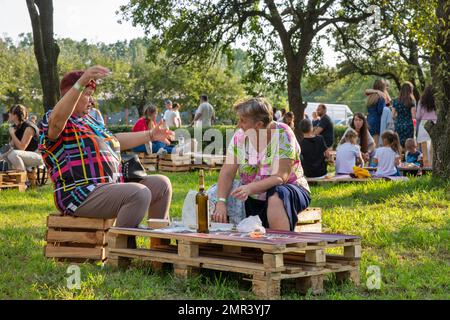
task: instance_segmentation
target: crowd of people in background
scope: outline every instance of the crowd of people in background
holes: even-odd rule
[[[327,104],[319,104],[311,118],[296,119],[292,111],[273,108],[264,98],[252,98],[237,102],[233,109],[239,117],[236,131],[228,148],[227,157],[239,158],[243,156],[244,162],[226,163],[221,171],[213,196],[215,200],[212,221],[225,222],[235,213],[243,217],[256,213],[261,219],[264,227],[293,230],[296,224],[297,214],[308,206],[311,200],[307,177],[325,177],[328,173],[328,163],[335,161],[336,175],[351,175],[356,166],[376,166],[375,176],[399,176],[398,166],[402,160],[415,165],[431,164],[431,139],[425,128],[426,121],[437,121],[432,87],[428,85],[418,103],[413,94],[413,86],[409,81],[402,84],[398,97],[391,99],[388,80],[377,79],[372,88],[364,91],[367,98],[367,116],[360,112],[355,113],[337,146],[334,160],[332,156],[335,142],[334,124],[327,112]],[[173,129],[181,127],[180,105],[168,99],[164,101],[165,110],[158,122],[158,107],[153,104],[146,105],[142,117],[137,120],[131,132],[113,134],[109,132],[92,96],[96,89],[96,81],[109,75],[108,69],[96,65],[84,71],[73,71],[66,74],[60,84],[62,98],[40,121],[35,117],[29,117],[27,108],[19,104],[13,105],[8,112],[10,143],[0,149],[0,159],[12,169],[23,171],[46,163],[55,186],[55,202],[60,212],[85,217],[117,218],[117,226],[136,227],[146,213],[152,218],[168,218],[172,188],[168,178],[160,175],[149,176],[133,183],[122,184],[120,152],[126,150],[162,155],[169,153],[197,150],[195,139],[176,144]],[[189,126],[204,128],[215,124],[215,111],[206,94],[202,96]],[[229,196],[241,201],[245,204],[238,210],[229,207]],[[417,119],[417,131],[414,131],[413,119]],[[258,133],[257,137],[249,135],[250,130]],[[234,177],[239,172],[240,181],[234,181]],[[267,137],[266,141],[261,141],[259,134]],[[275,146],[276,154],[269,152]],[[87,162],[79,160],[92,159]]]
[[[335,157],[335,170],[337,174],[350,174],[354,165],[378,167],[376,175],[397,175],[399,170],[394,170],[400,159],[409,164],[431,166],[432,156],[431,139],[425,128],[426,121],[437,121],[432,87],[427,85],[420,99],[415,101],[413,84],[409,82],[403,83],[396,98],[391,98],[389,91],[389,80],[377,79],[371,88],[363,91],[367,98],[367,116],[360,112],[355,113],[336,148]],[[327,164],[334,161],[331,155],[335,141],[333,121],[327,113],[327,104],[319,104],[310,119],[305,113],[304,119],[296,119],[293,112],[282,108],[272,108],[273,121],[285,124],[293,132],[297,126],[300,133],[301,158],[306,177],[322,177],[328,174]],[[7,167],[18,170],[24,170],[43,165],[42,158],[38,151],[38,126],[40,122],[35,115],[29,117],[27,108],[19,104],[11,107],[8,115],[10,139],[9,147],[5,146],[0,151],[0,159],[7,163]],[[157,105],[150,104],[145,107],[143,115],[133,126],[132,132],[144,132],[161,126],[167,129],[177,129],[183,125],[180,113],[180,104],[167,99],[164,102],[165,109],[159,122]],[[216,120],[214,107],[210,103],[207,95],[201,95],[199,104],[188,126],[201,127],[211,127]],[[133,148],[134,152],[154,153],[162,155],[173,152],[176,145],[173,140],[166,141],[150,141]],[[104,126],[105,122],[100,111],[97,107],[91,94],[87,102],[89,107],[88,116]],[[418,122],[414,128],[414,118]],[[187,150],[193,150],[190,146]]]

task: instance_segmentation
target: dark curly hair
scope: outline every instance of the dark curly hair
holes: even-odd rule
[[[434,90],[432,86],[433,85],[428,85],[424,90],[424,91],[420,99],[421,107],[422,107],[428,112],[430,112],[436,110],[435,102],[434,97]]]

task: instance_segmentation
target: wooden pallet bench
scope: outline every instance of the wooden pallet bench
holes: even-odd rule
[[[138,155],[141,162],[146,171],[153,172],[157,171],[158,169],[158,155],[156,154],[151,154],[149,155],[145,153],[139,153]]]
[[[10,170],[12,171],[0,172],[0,190],[10,188],[17,189],[21,192],[25,191],[27,188],[26,184],[27,178],[27,173],[28,172],[24,171]]]
[[[186,172],[190,170],[191,166],[191,155],[189,154],[182,155],[174,154],[168,154],[161,157],[159,157],[158,166],[159,171],[170,172]]]
[[[106,260],[107,233],[109,228],[113,226],[115,219],[103,219],[76,217],[56,213],[50,214],[47,218],[47,231],[45,239],[47,243],[44,249],[44,255],[48,258],[54,258],[60,261],[82,262],[89,261],[94,262]]]
[[[322,212],[321,208],[308,208],[297,215],[298,219],[295,229],[296,232],[318,232],[318,233],[322,232]]]
[[[249,234],[230,231],[224,232],[212,232],[205,234],[183,232],[177,233],[151,229],[137,228],[112,228],[108,231],[107,265],[125,268],[129,266],[131,258],[150,262],[159,266],[164,263],[172,265],[175,276],[186,278],[202,269],[207,269],[244,274],[250,277],[246,280],[252,281],[252,292],[259,297],[274,299],[280,296],[281,280],[293,279],[299,292],[305,293],[309,291],[315,294],[323,292],[323,283],[325,275],[333,273],[338,281],[349,280],[359,284],[359,263],[361,255],[360,237],[347,235],[316,233],[300,233],[285,231],[268,231],[264,237],[258,238],[252,238]],[[128,236],[136,236],[150,239],[150,248],[127,249]],[[330,254],[330,249],[335,250],[340,247],[341,254]]]
[[[200,169],[209,170],[220,170],[222,166],[225,161],[225,156],[223,155],[206,154],[200,153],[192,153],[192,164],[191,169],[194,170]]]

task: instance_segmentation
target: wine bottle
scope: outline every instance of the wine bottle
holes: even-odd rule
[[[197,233],[209,233],[208,224],[208,216],[209,218],[208,211],[209,208],[208,203],[208,196],[205,192],[204,187],[204,171],[200,169],[199,174],[199,191],[196,195],[196,199],[197,221]]]

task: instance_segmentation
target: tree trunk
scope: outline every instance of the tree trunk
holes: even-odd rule
[[[304,111],[306,107],[306,103],[303,103],[301,89],[301,81],[302,71],[297,70],[294,68],[289,68],[288,66],[287,71],[288,80],[287,83],[288,99],[290,111],[294,112],[295,122],[295,128],[294,132],[299,142],[302,136],[300,129],[299,122],[303,119],[304,115]]]
[[[59,81],[57,69],[57,61],[60,50],[54,39],[53,30],[53,7],[52,0],[27,0],[27,5],[32,25],[35,56],[38,64],[39,72],[43,93],[43,102],[44,110],[46,111],[54,107],[59,99],[60,95],[59,88]]]
[[[435,91],[435,98],[437,117],[437,121],[435,125],[428,122],[426,128],[430,133],[433,147],[433,176],[445,179],[450,179],[450,85],[450,34],[449,21],[446,17],[450,16],[450,3],[445,0],[440,0],[435,13],[440,21],[437,27],[436,47],[434,49],[431,66],[433,87]]]

